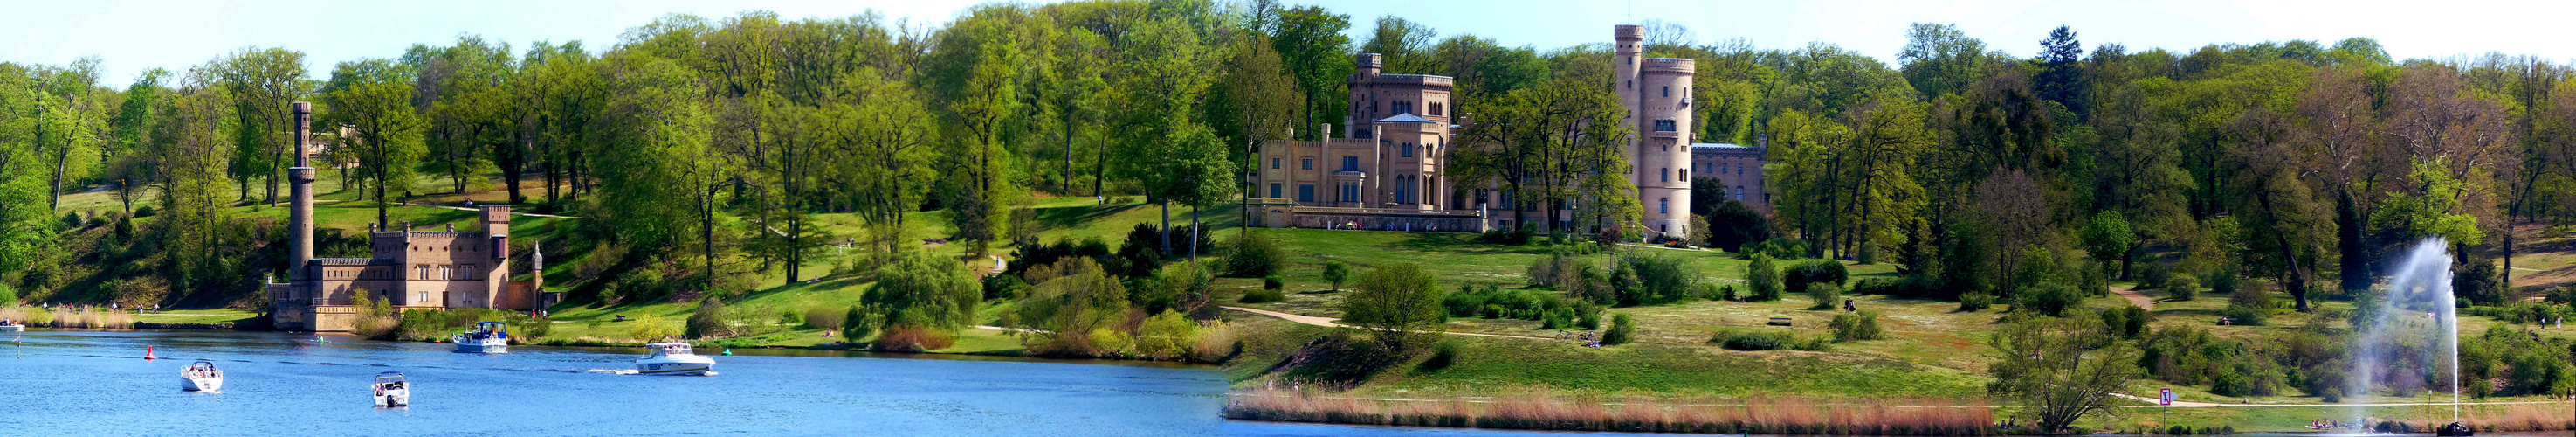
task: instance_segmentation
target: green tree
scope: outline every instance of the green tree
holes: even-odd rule
[[[1411,346],[1436,342],[1444,331],[1440,327],[1446,320],[1441,305],[1444,293],[1436,277],[1412,263],[1401,263],[1371,270],[1359,278],[1355,291],[1344,301],[1342,322],[1371,332],[1390,349],[1400,354],[1409,350]]]
[[[1906,81],[1924,96],[1935,98],[1943,95],[1964,93],[1971,83],[1999,61],[1992,59],[1984,42],[1967,36],[1953,24],[1912,23],[1907,35],[1907,43],[1900,51],[1897,57]]]
[[[888,329],[899,327],[930,329],[952,332],[975,324],[976,307],[982,302],[981,286],[962,263],[923,253],[909,253],[877,271],[878,282],[861,300],[877,310],[886,317],[879,324]]]
[[[339,63],[334,69],[331,80],[323,89],[325,107],[330,109],[317,124],[348,126],[352,133],[340,147],[354,149],[362,165],[362,173],[374,192],[361,195],[377,208],[378,227],[390,224],[388,208],[397,196],[411,187],[415,168],[425,152],[422,137],[426,124],[414,110],[411,71],[402,65],[386,60],[374,59]]]
[[[2071,318],[2025,318],[2007,325],[1988,341],[1998,361],[1990,366],[1988,372],[1994,379],[1987,388],[1991,393],[2017,402],[2029,414],[2036,416],[2033,427],[2040,432],[2052,432],[2065,429],[2084,416],[2109,410],[2117,401],[2115,395],[2124,391],[2130,378],[2137,375],[2137,348],[2129,343],[2112,338],[2098,324],[2098,318],[2075,317]]]
[[[2106,268],[2112,260],[2126,261],[2136,242],[2135,235],[2128,223],[2120,214],[2114,211],[2101,211],[2088,221],[2080,237],[2084,249],[2095,259],[2105,262]]]
[[[292,163],[293,127],[292,102],[304,98],[306,93],[304,53],[275,47],[266,48],[248,47],[226,56],[219,61],[218,75],[235,107],[233,176],[247,198],[248,179],[255,177],[266,180],[265,204],[277,202],[278,181]]]
[[[1320,274],[1321,278],[1332,284],[1332,291],[1340,291],[1339,287],[1350,279],[1351,270],[1349,265],[1341,261],[1333,260],[1325,263]]]
[[[1279,11],[1272,42],[1283,60],[1289,75],[1295,77],[1306,103],[1300,127],[1312,127],[1333,120],[1334,114],[1340,113],[1343,103],[1339,95],[1343,90],[1342,82],[1355,70],[1349,55],[1351,41],[1344,33],[1350,26],[1349,15],[1334,14],[1319,6],[1304,6]],[[1334,136],[1330,132],[1313,131],[1303,139],[1320,139]]]

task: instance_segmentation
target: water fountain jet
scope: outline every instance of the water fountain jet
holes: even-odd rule
[[[2404,364],[2413,359],[2444,361],[2423,363],[2426,370],[2447,374],[2452,400],[2453,421],[2457,422],[2460,416],[2459,403],[2457,304],[2451,285],[2452,260],[2446,240],[2435,236],[2419,242],[2393,267],[2387,288],[2373,291],[2382,294],[2375,299],[2366,299],[2353,321],[2359,342],[2353,365],[2348,391],[2363,398],[2373,397],[2374,388],[2393,381],[2382,381],[2383,371],[2389,364]],[[2357,425],[2365,420],[2364,408],[2357,405],[2351,408]],[[2428,344],[2438,346],[2418,349],[2405,346]],[[2420,311],[2424,317],[2414,317]]]

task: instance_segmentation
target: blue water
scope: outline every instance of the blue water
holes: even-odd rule
[[[1217,415],[1226,384],[1214,369],[1204,367],[860,354],[817,351],[735,350],[740,355],[716,357],[718,377],[620,375],[642,349],[514,346],[507,355],[457,354],[449,345],[360,341],[337,335],[319,343],[309,334],[196,331],[146,332],[33,331],[0,335],[0,435],[869,435],[914,436],[1483,436],[1558,434],[1477,430],[1370,427],[1226,421]],[[413,384],[411,408],[372,408],[368,382],[382,371],[403,371]],[[177,373],[196,359],[212,359],[228,377],[221,394],[180,391]],[[155,346],[159,360],[141,360],[147,345]]]

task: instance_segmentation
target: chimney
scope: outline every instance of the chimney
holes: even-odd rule
[[[308,266],[313,254],[313,195],[311,186],[316,172],[310,165],[309,149],[311,106],[310,102],[293,102],[292,107],[294,129],[292,141],[294,167],[288,169],[291,194],[290,219],[290,261],[288,277],[290,282],[313,279]]]

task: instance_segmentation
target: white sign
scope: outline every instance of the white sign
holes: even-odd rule
[[[2161,389],[2159,400],[2161,406],[2171,406],[2176,399],[2176,394],[2171,388]]]

